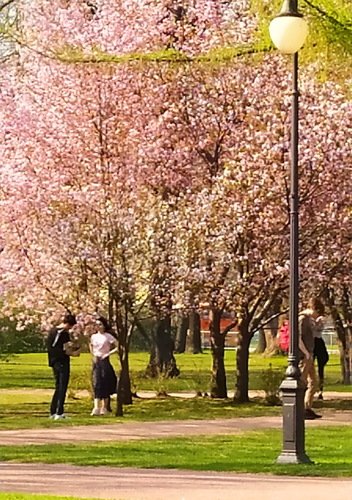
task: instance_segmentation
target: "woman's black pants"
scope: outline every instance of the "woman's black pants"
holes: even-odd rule
[[[324,369],[329,359],[329,354],[328,354],[324,340],[321,338],[315,338],[314,351],[314,359],[317,359],[318,370],[319,380],[319,388],[321,392],[323,390],[324,378]]]

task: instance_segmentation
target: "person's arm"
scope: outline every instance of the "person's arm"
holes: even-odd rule
[[[89,343],[89,350],[92,356],[93,362],[97,361],[96,360],[93,350],[93,346],[90,338]]]
[[[81,348],[80,346],[75,344],[75,342],[71,341],[67,341],[69,342],[64,343],[63,348],[65,352],[68,356],[77,357],[79,356],[81,352]]]
[[[306,348],[304,343],[300,335],[299,340],[299,348],[303,353],[306,359],[309,360],[311,356],[307,349]]]
[[[118,351],[118,343],[116,338],[109,333],[107,335],[110,345],[110,351],[102,357],[104,359],[108,357],[112,354]]]
[[[302,337],[302,331],[305,325],[305,323],[308,319],[309,322],[309,318],[305,317],[303,317],[299,323],[299,348],[300,350],[304,355],[307,360],[309,360],[311,356],[304,343]]]
[[[104,359],[108,357],[112,354],[116,352],[117,352],[118,348],[117,346],[111,350],[101,358]]]
[[[118,347],[118,343],[116,338],[110,333],[108,333],[106,334],[107,338],[108,342],[109,342],[111,347]]]
[[[80,356],[81,351],[81,347],[79,346],[74,345],[72,342],[68,342],[66,353],[70,356],[72,357],[76,357]]]

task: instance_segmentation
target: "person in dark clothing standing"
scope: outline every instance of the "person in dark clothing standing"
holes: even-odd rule
[[[321,301],[317,301],[312,303],[312,308],[315,307],[319,316],[315,318],[314,329],[314,360],[317,359],[318,370],[319,388],[319,392],[318,399],[323,399],[324,373],[325,366],[329,360],[329,356],[324,339],[322,333],[324,329],[324,319],[325,309],[324,305]]]
[[[69,379],[70,373],[70,356],[66,353],[65,348],[70,339],[69,332],[76,323],[76,319],[74,315],[70,314],[65,314],[62,324],[57,327],[52,328],[49,333],[47,339],[48,361],[50,367],[52,367],[55,383],[55,388],[50,407],[50,418],[57,420],[65,418],[64,413],[64,406]]]

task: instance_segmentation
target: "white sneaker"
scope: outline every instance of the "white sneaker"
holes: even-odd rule
[[[105,415],[109,413],[107,409],[106,408],[102,408],[100,411],[100,415]]]
[[[67,419],[67,418],[64,414],[60,414],[60,415],[57,414],[53,416],[53,418],[55,421],[58,420]]]
[[[93,416],[97,416],[101,414],[99,409],[98,408],[94,408],[91,413],[90,415]]]

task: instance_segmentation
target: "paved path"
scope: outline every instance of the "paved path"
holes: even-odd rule
[[[121,469],[106,467],[81,467],[62,465],[18,464],[0,464],[0,490],[4,491],[54,494],[122,500],[283,500],[295,500],[299,498],[326,500],[349,500],[352,496],[352,480],[322,479],[316,478],[271,476],[171,470],[154,470],[125,468]]]
[[[107,425],[103,424],[86,426],[63,427],[60,422],[56,427],[44,429],[0,430],[0,444],[5,445],[20,445],[54,443],[89,442],[110,441],[120,441],[183,436],[206,435],[217,435],[236,434],[247,431],[270,428],[279,428],[282,424],[282,416],[266,416],[262,417],[204,420],[186,420],[151,422],[118,422]],[[338,412],[333,412],[325,410],[323,419],[311,421],[306,421],[306,426],[319,426],[352,425],[352,412],[348,411]]]

